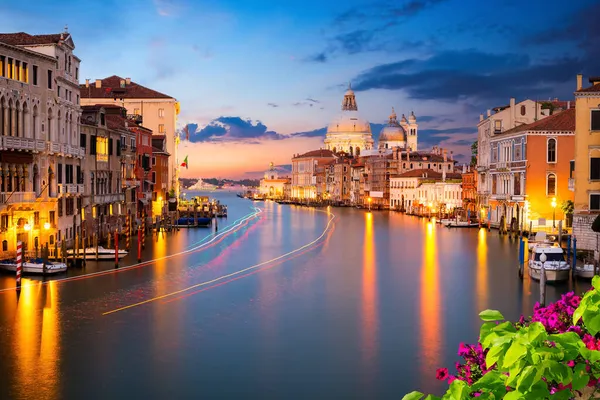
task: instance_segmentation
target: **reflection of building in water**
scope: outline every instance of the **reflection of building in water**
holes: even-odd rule
[[[276,168],[271,161],[269,168],[265,173],[263,179],[261,179],[260,184],[259,190],[261,195],[272,199],[284,197],[285,188],[286,184],[290,182],[290,178],[286,177],[279,178]]]

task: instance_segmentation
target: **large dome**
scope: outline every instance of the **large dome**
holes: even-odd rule
[[[405,147],[407,139],[407,135],[405,129],[398,123],[396,113],[392,107],[392,113],[389,118],[389,122],[381,131],[379,137],[379,148]]]
[[[361,134],[366,133],[371,134],[371,130],[370,123],[366,120],[360,117],[357,111],[344,111],[330,123],[327,130],[327,133],[359,133]]]

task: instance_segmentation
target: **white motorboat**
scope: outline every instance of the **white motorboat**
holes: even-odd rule
[[[478,227],[479,223],[478,222],[474,222],[462,220],[450,220],[445,226],[450,228],[451,227],[463,228],[468,227]]]
[[[564,281],[569,279],[571,267],[566,261],[564,251],[561,247],[550,244],[541,243],[534,246],[531,251],[528,264],[528,269],[530,277],[535,280],[541,280],[542,266],[544,267],[547,282],[551,282]],[[545,262],[541,261],[545,256]]]
[[[44,260],[41,258],[35,258],[23,262],[22,271],[23,274],[44,274]],[[67,264],[58,262],[48,261],[45,264],[45,274],[54,274],[64,272],[67,270]],[[17,265],[16,263],[16,259],[0,260],[0,269],[10,272],[16,272]]]
[[[79,251],[76,255],[76,258],[81,259],[85,258],[87,260],[96,260],[96,247],[88,247],[84,249],[79,249]],[[115,249],[107,249],[101,246],[97,247],[98,260],[115,260]],[[118,258],[120,259],[126,256],[129,253],[125,250],[118,249]],[[67,257],[72,257],[74,253],[74,249],[68,249],[67,252]]]
[[[533,247],[539,244],[550,244],[552,243],[547,236],[546,232],[540,231],[535,234],[535,236],[533,240],[529,239],[528,242],[528,247],[530,252],[533,248]]]
[[[575,266],[574,275],[577,277],[584,279],[591,279],[594,277],[595,273],[594,268],[594,264],[585,264],[582,266],[577,265]]]

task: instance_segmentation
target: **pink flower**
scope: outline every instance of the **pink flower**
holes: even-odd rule
[[[572,360],[567,362],[567,366],[571,367],[571,368],[575,366],[575,362],[576,361]]]
[[[438,368],[436,372],[436,379],[439,380],[443,381],[447,379],[448,379],[448,369],[446,368]]]
[[[470,353],[471,349],[468,345],[465,345],[465,343],[461,342],[459,345],[458,355],[462,357],[466,356]]]
[[[448,382],[448,384],[450,384],[455,380],[458,378],[452,375],[449,375]]]

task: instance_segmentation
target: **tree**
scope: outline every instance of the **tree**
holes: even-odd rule
[[[471,166],[476,166],[477,164],[478,146],[478,142],[476,141],[472,144],[471,149],[472,154],[471,161]]]

